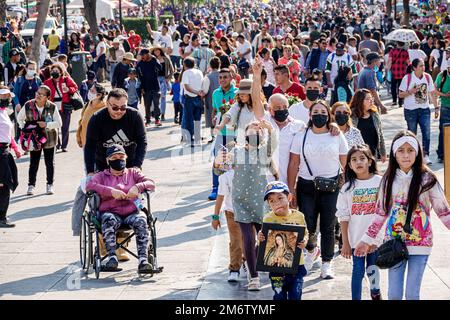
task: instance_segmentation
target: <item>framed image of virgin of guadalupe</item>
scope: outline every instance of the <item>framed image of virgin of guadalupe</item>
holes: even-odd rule
[[[266,241],[261,242],[258,250],[257,263],[257,271],[261,271],[288,274],[297,274],[302,249],[298,248],[297,244],[304,239],[305,231],[305,227],[303,226],[282,224],[263,223],[262,230]]]

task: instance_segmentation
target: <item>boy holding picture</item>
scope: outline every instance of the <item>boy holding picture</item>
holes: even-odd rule
[[[304,214],[294,209],[290,209],[289,204],[292,196],[289,192],[289,188],[285,183],[278,181],[268,183],[265,189],[264,201],[267,201],[272,211],[266,214],[263,219],[263,223],[299,225],[305,227],[305,234],[303,240],[296,245],[302,250],[297,274],[289,274],[269,273],[269,275],[274,293],[273,300],[301,300],[303,284],[303,278],[307,273],[304,264],[304,256],[303,251],[308,240],[308,233]],[[260,243],[266,240],[263,233],[259,230],[258,239]]]

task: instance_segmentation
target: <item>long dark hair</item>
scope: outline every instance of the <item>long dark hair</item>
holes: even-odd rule
[[[346,84],[350,83],[350,80],[347,79],[348,73],[350,72],[351,68],[348,66],[343,66],[339,67],[337,76],[336,77],[334,82],[335,86],[342,83],[342,84]]]
[[[351,160],[352,155],[358,151],[364,154],[371,163],[369,166],[369,172],[373,174],[377,174],[378,172],[376,160],[370,149],[370,147],[366,144],[362,144],[360,145],[356,145],[351,148],[348,153],[346,162],[345,171],[345,179],[349,184],[346,190],[347,191],[351,189],[355,186],[355,181],[357,177],[356,173],[352,170],[350,166]]]
[[[406,74],[407,72],[407,74],[411,74],[414,70],[415,69],[416,69],[421,61],[423,62],[423,59],[419,58],[417,58],[413,60],[411,64],[407,66]]]
[[[407,204],[410,209],[414,210],[417,204],[420,194],[430,190],[436,184],[437,180],[436,176],[434,174],[423,161],[423,156],[422,147],[418,141],[418,150],[415,161],[412,167],[413,175],[408,192]],[[381,185],[384,192],[384,202],[383,207],[386,213],[392,205],[392,188],[394,180],[396,176],[396,172],[399,167],[392,147],[391,148],[388,167],[383,177]],[[402,130],[396,134],[392,142],[393,145],[395,141],[404,136],[410,136],[417,140],[416,136],[410,130]],[[427,174],[429,179],[423,179],[424,174]]]
[[[364,115],[364,101],[367,95],[372,93],[367,89],[363,88],[364,89],[359,89],[356,91],[349,104],[353,114],[358,118],[362,118]],[[377,112],[376,106],[372,106],[372,108],[370,111],[371,113],[376,112]]]

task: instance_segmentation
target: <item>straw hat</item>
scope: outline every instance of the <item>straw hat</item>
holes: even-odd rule
[[[131,61],[137,61],[134,56],[133,53],[129,52],[128,52],[124,54],[122,59],[125,59]]]
[[[244,79],[240,81],[239,85],[239,89],[237,93],[238,94],[251,94],[252,92],[252,85],[253,81],[249,79]]]

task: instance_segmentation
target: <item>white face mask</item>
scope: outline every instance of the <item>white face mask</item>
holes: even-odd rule
[[[34,77],[36,73],[37,72],[33,69],[27,69],[27,76],[30,77]]]
[[[91,90],[89,90],[88,95],[88,100],[90,101],[96,98],[97,96],[96,92]]]

